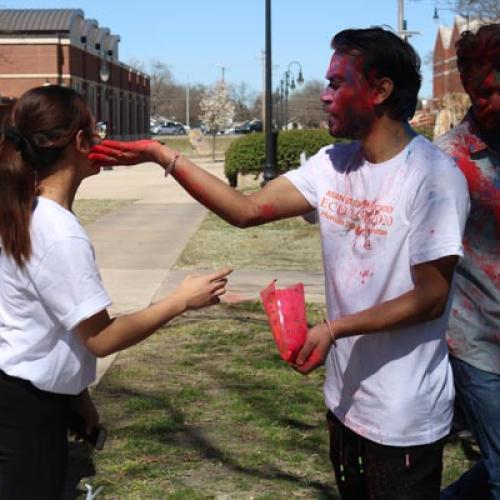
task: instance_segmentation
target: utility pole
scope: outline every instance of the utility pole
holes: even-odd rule
[[[404,17],[404,0],[398,0],[398,29],[397,33],[404,41],[408,41],[409,36],[420,34],[419,32],[415,31],[407,31],[407,22]]]
[[[188,78],[186,86],[186,125],[189,129],[190,125],[190,83]]]
[[[266,53],[264,49],[261,53],[262,71],[262,81],[261,104],[261,115],[262,123],[264,124],[266,120],[265,118],[266,116],[265,100],[266,92]]]
[[[225,73],[227,68],[223,65],[222,64],[218,64],[217,67],[219,67],[221,71],[221,77],[220,81],[225,82]]]
[[[265,0],[265,120],[264,124],[266,157],[263,172],[264,184],[277,177],[276,160],[276,146],[275,137],[273,137],[272,96],[272,61],[271,54],[272,50],[271,37],[271,0]]]
[[[405,31],[406,26],[403,25],[405,25],[404,14],[404,0],[398,0],[398,33],[401,37],[403,34],[404,29]]]

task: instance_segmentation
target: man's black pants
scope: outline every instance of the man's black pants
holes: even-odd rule
[[[329,410],[327,419],[330,436],[330,456],[334,469],[338,488],[343,500],[439,500],[442,467],[442,459],[444,439],[427,445],[400,447],[381,445],[358,435],[343,425]]]
[[[67,433],[68,411],[71,396],[60,395],[41,391],[25,380],[9,376],[0,370],[0,500],[58,500],[62,497],[67,460]]]

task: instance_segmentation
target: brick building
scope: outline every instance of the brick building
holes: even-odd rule
[[[476,19],[469,20],[460,16],[456,16],[452,27],[440,26],[436,38],[433,56],[433,97],[435,101],[440,102],[449,94],[457,94],[465,93],[460,80],[458,69],[456,63],[456,56],[455,45],[463,31],[468,30],[475,32],[482,23]]]
[[[119,48],[120,36],[111,33],[109,28],[99,26],[97,20],[85,19],[83,10],[77,9],[10,9],[0,11],[0,113],[8,108],[27,89],[46,84],[57,84],[71,87],[84,95],[97,120],[109,122],[112,137],[123,139],[139,138],[149,134],[149,123],[150,81],[147,75],[119,61]]]
[[[455,45],[463,31],[468,30],[475,32],[485,21],[477,19],[467,19],[460,16],[456,16],[452,27],[440,26],[437,34],[433,57],[433,98],[432,107],[436,115],[434,131],[434,137],[439,136],[458,124],[462,119],[470,105],[470,100],[461,83],[456,61],[456,54]]]

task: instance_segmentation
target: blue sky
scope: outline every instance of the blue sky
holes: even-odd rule
[[[188,81],[210,84],[220,77],[222,65],[225,69],[226,80],[234,84],[244,82],[255,91],[262,89],[262,69],[261,54],[264,47],[264,0],[145,0],[130,2],[121,0],[0,0],[0,8],[81,8],[87,18],[92,18],[121,36],[120,59],[127,63],[133,60],[160,60],[168,65],[177,81],[184,83]],[[330,40],[337,31],[350,27],[366,27],[372,25],[386,25],[395,28],[397,24],[397,0],[272,0],[273,43],[273,87],[277,86],[290,61],[297,60],[301,63],[305,79],[323,79],[331,55]],[[405,17],[408,22],[408,29],[421,32],[410,40],[423,59],[433,50],[438,24],[432,19],[435,0],[405,0]],[[432,93],[432,70],[423,60],[422,67],[424,78],[421,97],[430,97]],[[439,12],[441,23],[451,25],[454,14],[444,10]]]

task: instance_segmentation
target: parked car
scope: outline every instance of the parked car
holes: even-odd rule
[[[261,120],[254,119],[249,122],[248,127],[250,132],[262,132],[263,130],[263,125]]]
[[[253,132],[262,132],[263,128],[261,120],[253,119],[255,120],[248,120],[242,123],[235,124],[230,128],[226,130],[225,134],[247,134]]]
[[[157,125],[154,129],[154,134],[159,135],[186,135],[186,129],[184,125],[179,122],[169,121],[164,121]]]

